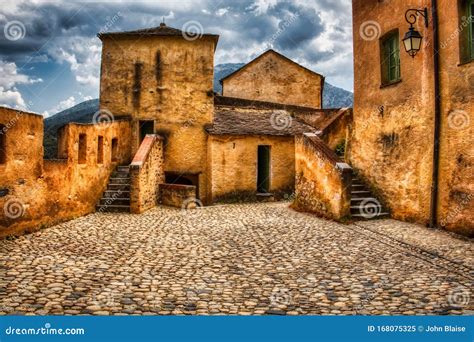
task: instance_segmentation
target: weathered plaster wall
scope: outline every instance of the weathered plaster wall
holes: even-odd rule
[[[108,110],[115,115],[132,115],[132,154],[139,148],[139,120],[154,120],[155,132],[165,138],[165,171],[180,173],[200,173],[199,181],[200,197],[205,203],[207,195],[206,145],[207,139],[203,126],[211,122],[213,113],[213,74],[215,41],[205,37],[192,41],[186,40],[182,37],[145,37],[115,38],[103,38],[103,47],[101,73],[101,85],[100,108]]]
[[[339,220],[350,215],[350,209],[352,170],[347,164],[339,163],[337,157],[328,147],[324,142],[313,134],[300,135],[296,138],[295,155],[296,179],[294,207],[298,210],[312,212],[327,218]]]
[[[163,151],[163,139],[156,135],[147,135],[140,146],[130,165],[131,189],[130,200],[132,213],[141,213],[157,205],[159,198],[159,185],[165,181]]]
[[[169,206],[185,209],[194,209],[198,203],[196,200],[196,187],[191,185],[171,184],[159,184],[160,198],[160,203],[164,205]]]
[[[269,52],[264,55],[241,70],[223,81],[223,95],[233,97],[272,102],[317,108],[321,108],[321,100],[324,78],[321,76],[303,68],[273,52]]]
[[[322,127],[322,133],[320,137],[328,146],[330,149],[334,151],[338,145],[344,142],[347,144],[351,133],[352,127],[352,109],[341,109],[327,124]]]
[[[442,16],[440,23],[440,40],[444,48],[440,48],[441,86],[441,103],[442,109],[440,153],[439,214],[439,222],[448,229],[457,232],[474,236],[474,93],[474,60],[469,63],[461,64],[460,40],[465,39],[466,26],[467,22],[458,15],[457,8],[452,1],[442,0],[439,3],[439,12]],[[457,34],[458,30],[462,30],[461,34]]]
[[[287,191],[292,191],[294,188],[294,137],[258,136],[219,136],[215,135],[209,137],[209,167],[211,171],[212,195],[212,199],[216,200],[220,197],[233,193],[244,192],[248,192],[255,193],[257,189],[257,161],[258,145],[270,145],[270,192]]]
[[[363,31],[370,20],[377,21],[382,35],[398,27],[401,38],[408,28],[404,16],[406,9],[413,7],[430,7],[430,1],[415,1],[411,5],[403,0],[381,2],[374,0],[353,0],[355,74],[354,129],[350,150],[350,158],[354,167],[379,190],[390,207],[392,215],[396,218],[424,223],[429,222],[430,193],[432,169],[434,112],[433,63],[431,44],[426,44],[415,58],[411,58],[400,44],[401,82],[387,87],[381,87],[379,38],[377,34],[371,39],[370,31]],[[474,185],[472,167],[474,161],[472,151],[473,127],[474,62],[461,64],[459,45],[462,25],[455,0],[439,0],[439,14],[441,86],[442,115],[438,221],[451,230],[466,234],[474,234],[474,203],[472,199]],[[432,42],[432,30],[423,26],[420,19],[418,29],[424,37],[424,42]]]
[[[354,123],[350,146],[350,160],[353,167],[378,190],[395,218],[427,223],[429,215],[433,135],[433,106],[434,102],[432,88],[433,80],[432,73],[426,68],[433,63],[430,54],[422,51],[414,59],[401,49],[400,53],[401,75],[402,81],[390,86],[382,86],[380,61],[379,37],[397,28],[401,37],[409,29],[404,17],[406,9],[411,6],[404,0],[397,0],[380,2],[376,0],[353,0],[354,50]],[[427,40],[431,39],[431,33],[420,24],[419,30]],[[429,6],[428,1],[416,1],[416,7]],[[367,28],[371,25],[376,29],[374,35]],[[376,21],[376,25],[368,21]]]
[[[43,161],[42,137],[43,133],[43,120],[42,116],[17,111],[0,107],[0,123],[6,126],[10,122],[14,122],[6,132],[7,150],[7,163],[0,166],[0,189],[8,189],[8,194],[0,199],[0,237],[21,233],[84,215],[94,211],[97,202],[106,186],[109,175],[117,163],[128,163],[130,159],[130,146],[129,121],[117,121],[109,125],[96,126],[92,125],[70,124],[64,127],[60,135],[60,146],[63,146],[62,153],[63,159]],[[79,134],[86,134],[87,140],[86,160],[84,164],[78,164],[78,148]],[[111,161],[110,141],[115,137],[119,138],[119,152],[116,163]],[[104,136],[104,158],[102,164],[97,164],[98,136]],[[8,207],[10,215],[6,216]]]

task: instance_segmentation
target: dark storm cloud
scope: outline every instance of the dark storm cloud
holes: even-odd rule
[[[311,0],[307,1],[289,0],[253,0],[233,1],[197,0],[193,1],[116,2],[98,3],[94,2],[30,3],[26,2],[19,5],[13,13],[0,10],[0,33],[6,21],[17,20],[23,23],[26,29],[26,38],[16,41],[10,41],[0,34],[0,59],[17,62],[33,56],[48,55],[53,60],[58,57],[58,48],[74,54],[73,42],[84,38],[91,39],[99,47],[101,42],[93,39],[99,31],[121,31],[156,26],[166,17],[166,24],[180,29],[187,21],[194,20],[200,22],[206,32],[221,34],[218,47],[217,63],[247,61],[270,47],[309,66],[328,60],[344,51],[351,50],[350,46],[337,42],[351,41],[350,0]],[[322,15],[329,15],[337,25],[328,26],[328,21],[322,20]],[[110,20],[120,12],[120,18],[109,25]],[[314,44],[318,38],[324,39],[322,44]],[[330,39],[337,43],[326,43],[326,39]],[[85,57],[75,54],[79,61]]]
[[[61,4],[47,3],[32,4],[24,3],[20,5],[17,12],[13,15],[6,16],[8,21],[15,20],[21,21],[26,29],[26,38],[18,41],[9,41],[2,35],[0,41],[1,54],[9,59],[14,59],[23,54],[35,52],[50,41],[60,37],[77,36],[92,37],[96,35],[106,23],[106,18],[112,16],[117,12],[126,13],[114,28],[118,30],[125,29],[133,29],[141,27],[138,23],[151,22],[157,25],[161,20],[161,16],[169,14],[170,10],[165,3],[133,3],[65,3]],[[239,1],[225,2],[207,1],[202,7],[198,5],[182,9],[178,6],[172,9],[175,19],[168,20],[170,25],[180,26],[189,20],[196,20],[202,23],[205,28],[211,28],[218,33],[218,28],[233,31],[236,39],[232,41],[221,41],[220,47],[240,45],[244,46],[250,43],[265,43],[294,15],[298,15],[298,19],[286,27],[273,43],[275,47],[284,50],[294,48],[318,36],[324,29],[315,10],[293,5],[291,1],[282,2],[271,8],[264,14],[258,14],[254,1]],[[214,14],[220,8],[228,10],[227,14],[220,17]],[[204,10],[212,13],[207,14]]]

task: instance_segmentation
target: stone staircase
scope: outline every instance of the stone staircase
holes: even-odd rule
[[[129,166],[117,166],[116,170],[112,174],[109,180],[107,188],[104,192],[102,197],[96,207],[96,212],[130,212],[130,177]]]
[[[351,200],[351,216],[356,219],[366,220],[370,219],[387,218],[389,217],[389,212],[383,208],[381,204],[364,183],[354,174],[352,179]]]

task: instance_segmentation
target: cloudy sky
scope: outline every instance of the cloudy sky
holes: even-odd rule
[[[128,30],[158,26],[164,17],[167,25],[181,29],[189,21],[197,22],[203,27],[205,32],[219,34],[220,38],[216,54],[216,64],[224,63],[247,62],[270,47],[311,69],[325,75],[329,83],[352,91],[353,78],[351,4],[351,0],[196,0],[106,1],[102,2],[76,1],[0,0],[0,104],[50,115],[85,100],[98,97],[101,43],[96,36],[98,32]]]

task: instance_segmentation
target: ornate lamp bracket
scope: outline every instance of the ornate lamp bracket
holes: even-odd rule
[[[424,19],[426,28],[427,27],[429,27],[429,24],[428,9],[426,8],[422,9],[408,9],[405,14],[406,21],[410,24],[410,27],[413,27],[417,20],[419,15],[421,15]]]

